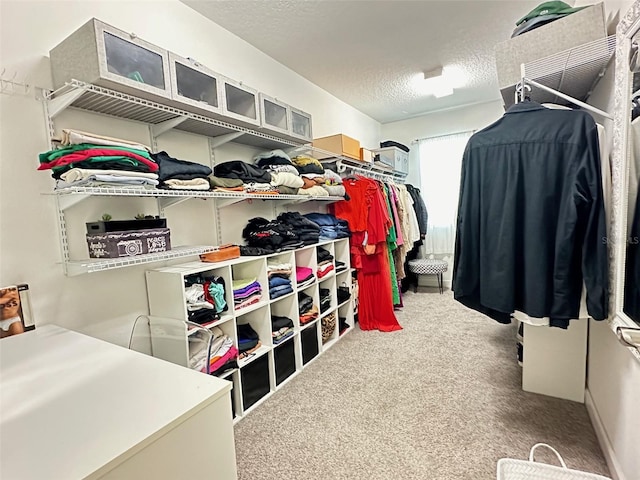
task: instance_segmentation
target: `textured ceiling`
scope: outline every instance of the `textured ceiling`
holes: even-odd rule
[[[437,110],[500,99],[494,62],[493,49],[495,44],[509,38],[517,20],[539,4],[541,0],[493,1],[478,0],[428,1],[387,0],[383,1],[280,0],[260,1],[238,0],[182,0],[197,11],[342,100],[382,123],[397,121]],[[453,95],[440,98],[421,92],[419,79],[423,72],[440,66],[455,74]]]

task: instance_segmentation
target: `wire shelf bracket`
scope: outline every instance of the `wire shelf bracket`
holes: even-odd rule
[[[189,118],[186,116],[178,116],[178,117],[161,122],[156,124],[152,124],[150,128],[153,136],[158,137],[163,134],[173,129],[181,124]]]
[[[573,48],[544,57],[534,61],[521,64],[521,70],[522,82],[537,87],[529,93],[531,100],[541,103],[556,103],[565,101],[589,110],[607,118],[612,118],[608,113],[594,108],[585,103],[599,81],[604,75],[615,53],[616,41],[615,34]],[[523,97],[516,92],[516,100]]]

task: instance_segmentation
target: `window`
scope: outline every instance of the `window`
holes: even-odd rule
[[[428,211],[428,226],[424,249],[426,254],[453,254],[454,250],[457,209],[460,185],[461,163],[465,147],[473,132],[469,131],[455,134],[423,139],[419,141],[419,149],[421,168],[421,192]]]

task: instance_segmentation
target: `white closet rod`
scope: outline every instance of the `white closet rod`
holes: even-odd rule
[[[524,92],[524,85],[531,85],[537,88],[539,88],[559,97],[564,99],[584,109],[592,112],[609,119],[613,120],[613,117],[608,113],[563,93],[553,89],[535,81],[525,77],[522,78],[523,94]]]
[[[360,175],[389,183],[395,183],[401,180],[391,175],[380,173],[363,168],[358,167],[343,163],[340,159],[337,162],[337,168],[339,173],[343,173],[349,170],[352,172],[360,174]]]

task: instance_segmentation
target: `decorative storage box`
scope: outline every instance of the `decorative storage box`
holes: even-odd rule
[[[127,257],[151,253],[157,253],[171,250],[170,239],[170,230],[167,228],[153,229],[139,231],[131,231],[111,232],[95,234],[87,234],[86,237],[89,250],[89,256],[92,258],[112,258]]]
[[[381,162],[386,164],[393,168],[396,171],[404,173],[408,173],[409,157],[409,153],[397,147],[385,147],[387,148],[374,149],[373,152],[378,155]]]
[[[310,143],[313,139],[312,132],[312,115],[292,107],[290,107],[290,115],[291,135],[296,138]]]
[[[495,46],[496,64],[500,89],[506,106],[511,106],[514,102],[515,85],[521,81],[521,64],[526,63],[606,37],[607,33],[603,3],[599,3],[500,43]]]
[[[106,24],[94,18],[74,32],[50,52],[51,65],[54,87],[58,88],[73,79],[114,89],[121,92],[152,99],[170,98],[171,94],[169,71],[168,52],[137,37]]]
[[[249,127],[260,126],[259,103],[258,94],[257,90],[251,88],[227,78],[224,78],[222,82],[223,85],[222,98],[223,115],[231,118],[235,120],[234,124],[244,124]]]
[[[140,231],[152,229],[162,229],[167,227],[167,222],[166,218],[144,218],[146,219],[115,220],[92,222],[87,222],[86,224],[87,234],[92,234],[113,232],[134,231]]]
[[[259,95],[261,119],[261,123],[263,128],[277,132],[286,134],[290,134],[290,107],[286,104],[264,94],[260,93]]]
[[[318,148],[357,160],[360,160],[360,142],[352,138],[342,134],[339,134],[330,136],[318,138],[313,140],[313,146]],[[328,157],[320,157],[323,158],[330,158]]]
[[[179,108],[197,113],[206,114],[214,113],[218,115],[222,114],[221,75],[210,70],[206,67],[197,62],[190,60],[169,52],[169,61],[172,99],[179,102]]]

